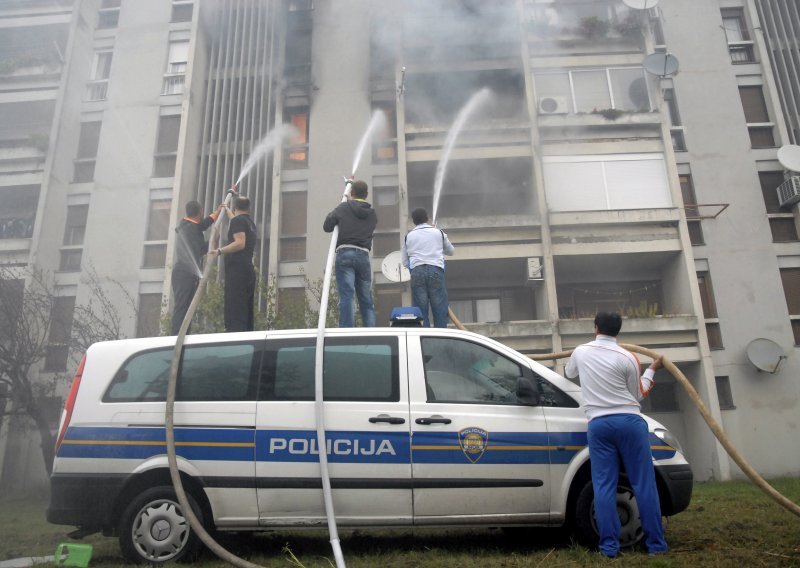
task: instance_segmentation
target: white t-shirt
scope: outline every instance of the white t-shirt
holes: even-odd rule
[[[601,416],[613,414],[641,414],[640,401],[648,394],[654,383],[654,371],[648,368],[640,378],[640,364],[635,355],[619,346],[615,338],[604,335],[598,335],[594,341],[576,347],[567,364],[565,371],[567,377],[574,378],[580,375],[580,382],[583,393],[584,409],[589,420]]]

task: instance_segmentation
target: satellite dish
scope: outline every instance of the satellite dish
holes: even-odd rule
[[[658,4],[658,0],[623,0],[623,3],[627,6],[634,9],[642,10],[646,10],[654,7]]]
[[[787,357],[783,350],[778,344],[771,340],[764,338],[758,338],[751,341],[746,348],[746,354],[748,359],[758,370],[774,374],[778,372]]]
[[[645,57],[642,64],[646,71],[662,78],[671,77],[677,74],[679,69],[679,63],[676,57],[667,53],[654,53]]]
[[[783,145],[777,152],[777,158],[781,165],[786,169],[795,172],[800,172],[800,146],[796,145]]]
[[[392,282],[405,282],[410,280],[410,272],[402,263],[402,255],[401,251],[393,251],[386,256],[383,261],[381,267],[382,272],[385,277]]]

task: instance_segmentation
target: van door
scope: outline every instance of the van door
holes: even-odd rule
[[[409,335],[409,378],[412,426],[412,451],[415,524],[446,524],[458,517],[457,522],[502,522],[507,523],[546,522],[549,516],[550,488],[546,425],[541,407],[520,402],[516,395],[518,379],[531,374],[530,367],[515,359],[511,351],[496,344],[477,342],[468,338],[431,332],[423,335]]]
[[[340,330],[330,330],[325,341],[324,374],[325,419],[328,461],[336,515],[340,524],[410,524],[412,519],[409,413],[405,334]],[[315,336],[284,335],[271,336],[267,341],[262,367],[260,394],[257,413],[257,477],[260,524],[268,526],[321,524],[325,519],[315,424],[314,382]]]

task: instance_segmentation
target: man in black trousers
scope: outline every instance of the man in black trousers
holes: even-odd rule
[[[228,244],[209,253],[223,255],[225,259],[224,312],[225,332],[253,331],[254,327],[254,297],[256,277],[253,262],[253,257],[257,236],[256,227],[250,216],[250,200],[242,195],[233,199],[233,211],[227,215],[231,216],[228,234]]]
[[[203,234],[216,220],[218,211],[211,214],[203,219],[203,208],[199,201],[188,201],[185,207],[186,216],[180,222],[176,230],[177,235],[176,246],[176,257],[171,280],[174,307],[171,323],[171,335],[177,335],[196,291],[202,273],[201,268],[202,258],[206,251],[208,246]]]

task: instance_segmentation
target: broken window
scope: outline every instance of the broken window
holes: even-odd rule
[[[532,172],[529,158],[498,158],[490,159],[450,160],[439,197],[437,217],[485,217],[495,215],[512,215],[531,214],[533,210]],[[408,167],[408,197],[409,213],[419,207],[425,208],[431,216],[436,167],[436,162],[409,162]]]
[[[284,163],[284,167],[291,168],[304,168],[308,166],[308,152],[309,148],[308,139],[309,132],[308,107],[293,109],[287,109],[283,115],[289,119],[290,124],[295,128],[295,134],[291,140],[291,144],[286,150]]]

